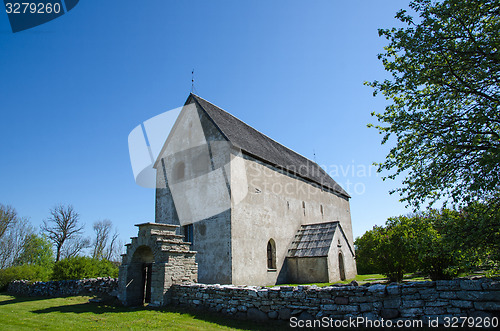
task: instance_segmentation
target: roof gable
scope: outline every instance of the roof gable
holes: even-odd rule
[[[250,155],[260,160],[291,173],[297,176],[317,184],[349,199],[350,197],[347,192],[339,185],[316,163],[295,152],[263,134],[232,115],[218,107],[194,94],[190,94],[188,99],[186,105],[194,101],[207,114],[209,118],[219,130],[223,136],[235,146]]]

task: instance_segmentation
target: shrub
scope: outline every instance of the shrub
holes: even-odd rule
[[[64,280],[79,279],[101,277],[118,277],[118,268],[109,261],[107,260],[100,260],[87,257],[72,257],[70,258],[63,259],[55,263],[52,276],[53,280]]]
[[[22,265],[20,266],[15,266],[0,270],[0,291],[6,290],[7,286],[11,281],[18,280],[41,281],[49,281],[51,273],[51,269],[49,268],[37,265]]]

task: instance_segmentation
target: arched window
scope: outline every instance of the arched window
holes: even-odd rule
[[[268,269],[276,269],[276,248],[275,243],[273,239],[271,239],[268,241],[267,248],[267,265]]]
[[[181,162],[176,163],[173,170],[174,170],[173,173],[174,180],[178,181],[183,179],[185,175],[185,166],[184,162],[180,161]]]

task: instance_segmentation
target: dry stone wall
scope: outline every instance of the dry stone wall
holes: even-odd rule
[[[7,289],[7,293],[24,296],[40,296],[59,297],[79,295],[100,294],[102,293],[111,294],[117,290],[118,286],[118,278],[99,278],[76,280],[53,281],[43,282],[32,282],[24,280],[18,280],[10,283]]]
[[[366,284],[360,287],[354,282],[348,285],[322,287],[310,286],[299,286],[295,287],[285,286],[268,288],[260,287],[244,287],[196,284],[192,285],[173,285],[170,291],[170,303],[206,309],[242,318],[257,320],[279,319],[288,320],[293,316],[303,320],[319,319],[326,317],[338,320],[361,317],[371,320],[388,319],[415,319],[427,320],[439,317],[495,317],[500,315],[500,279],[478,278],[480,279],[460,279],[445,281],[427,281],[398,284]]]

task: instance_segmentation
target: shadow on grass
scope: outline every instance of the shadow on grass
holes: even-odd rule
[[[103,314],[116,313],[131,313],[139,311],[154,311],[168,313],[186,314],[197,320],[216,324],[222,326],[238,329],[251,330],[284,330],[288,329],[288,321],[274,321],[258,322],[239,319],[218,313],[197,309],[174,306],[170,306],[158,308],[154,308],[146,306],[142,307],[131,307],[117,306],[99,303],[89,303],[84,303],[64,305],[31,311],[36,314],[59,313],[74,313],[78,314],[83,313]]]
[[[31,297],[15,296],[8,293],[2,292],[0,295],[8,296],[12,298],[7,300],[0,301],[0,306],[11,304],[26,302],[44,300],[52,298],[50,297]]]

